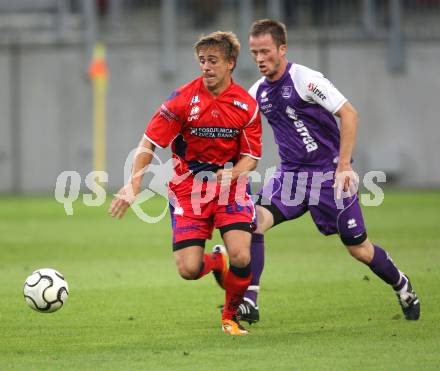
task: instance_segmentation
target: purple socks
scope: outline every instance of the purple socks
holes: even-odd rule
[[[372,260],[368,265],[373,272],[384,281],[393,287],[397,291],[401,289],[406,283],[406,280],[394,264],[392,260],[384,250],[380,247],[374,244],[374,255]]]
[[[257,298],[259,290],[259,285],[260,279],[264,266],[264,235],[252,233],[251,252],[251,261],[252,279],[250,284],[245,294],[244,299],[251,302],[255,306],[257,306]]]
[[[388,284],[392,286],[395,291],[399,291],[406,285],[407,281],[406,277],[400,272],[386,252],[380,247],[374,244],[374,257],[368,265],[375,274]],[[251,249],[251,260],[252,280],[245,294],[244,299],[248,301],[255,306],[257,306],[257,298],[259,290],[259,285],[260,279],[264,266],[264,235],[254,233],[252,236]]]

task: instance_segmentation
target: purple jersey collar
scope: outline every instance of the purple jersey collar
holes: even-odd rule
[[[289,73],[290,70],[293,63],[292,62],[288,62],[286,66],[285,70],[283,74],[278,80],[272,81],[271,81],[266,78],[265,78],[264,82],[270,85],[275,85],[284,80]]]

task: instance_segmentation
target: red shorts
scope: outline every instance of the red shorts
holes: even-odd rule
[[[233,201],[226,204],[219,204],[218,197],[196,209],[196,211],[191,203],[189,196],[181,197],[177,197],[178,203],[174,202],[170,203],[173,237],[173,251],[178,250],[190,246],[205,246],[205,241],[212,238],[212,233],[214,228],[218,228],[222,235],[230,230],[243,230],[252,233],[256,226],[256,216],[255,207],[250,196],[246,194],[245,199],[240,201]]]

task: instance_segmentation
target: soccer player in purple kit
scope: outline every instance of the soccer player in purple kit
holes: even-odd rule
[[[251,255],[252,281],[239,308],[240,318],[251,323],[259,321],[259,309],[257,305],[257,298],[264,261],[264,232],[283,222],[298,218],[308,211],[320,232],[326,235],[338,233],[342,242],[353,257],[367,265],[377,276],[392,287],[407,320],[417,320],[420,315],[420,303],[407,276],[398,269],[385,250],[371,242],[367,236],[357,194],[358,178],[351,165],[358,121],[357,112],[344,96],[321,73],[287,60],[287,37],[285,25],[273,20],[265,19],[254,22],[250,29],[249,40],[250,51],[262,77],[248,91],[255,98],[273,131],[281,160],[281,165],[260,192],[261,197],[257,203],[257,228],[252,237]],[[335,119],[334,115],[340,119],[340,130]]]

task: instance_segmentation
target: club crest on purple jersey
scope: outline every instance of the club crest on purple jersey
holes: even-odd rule
[[[293,89],[293,86],[282,86],[281,90],[281,94],[284,99],[289,99],[291,97]]]

